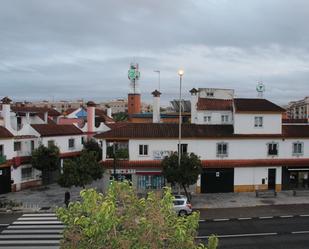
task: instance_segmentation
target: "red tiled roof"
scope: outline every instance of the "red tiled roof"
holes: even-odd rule
[[[4,127],[2,126],[0,126],[0,138],[10,138],[14,137],[12,133]]]
[[[45,137],[50,136],[57,136],[76,135],[80,135],[84,133],[78,128],[74,125],[67,125],[47,124],[33,124],[31,125],[41,136]]]
[[[259,159],[237,160],[202,160],[202,168],[224,168],[245,167],[252,167],[275,166],[279,166],[296,167],[309,166],[309,158],[295,159]],[[116,163],[116,168],[150,168],[161,169],[161,160],[136,160],[132,161],[126,160],[118,160]],[[113,160],[106,160],[101,162],[102,166],[106,168],[113,168]]]
[[[116,122],[113,119],[107,116],[106,112],[100,109],[96,108],[95,111],[95,116],[99,117],[99,119],[97,120],[104,122],[104,123],[107,122]]]
[[[197,138],[195,139],[204,138],[254,138],[296,138],[309,137],[309,125],[282,125],[282,134],[234,134],[233,125],[208,125],[186,124],[182,124],[182,139],[191,138]],[[95,138],[108,139],[121,139],[125,140],[130,139],[140,139],[144,138],[161,139],[178,138],[178,124],[166,123],[127,123],[123,125],[102,133],[95,135]]]
[[[304,124],[308,123],[308,119],[282,119],[282,123],[304,123]]]
[[[286,110],[279,106],[265,99],[261,99],[257,98],[256,99],[242,98],[235,98],[234,100],[235,112],[277,112],[281,113],[286,111]]]
[[[231,99],[217,99],[203,98],[199,98],[197,104],[197,110],[214,110],[231,111],[233,108],[233,104]]]
[[[11,110],[14,112],[22,112],[39,113],[43,113],[48,112],[48,116],[56,117],[61,115],[58,111],[52,108],[38,107],[21,106],[15,105],[11,105]],[[1,104],[0,109],[2,109],[2,105]]]

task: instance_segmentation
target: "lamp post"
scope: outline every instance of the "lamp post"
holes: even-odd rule
[[[158,91],[160,91],[160,70],[154,70],[155,73],[158,73]]]
[[[178,73],[180,81],[179,98],[179,131],[178,148],[178,165],[180,168],[181,160],[181,133],[182,117],[181,111],[182,109],[181,101],[182,95],[182,78],[184,74],[184,72],[183,70],[179,70]]]

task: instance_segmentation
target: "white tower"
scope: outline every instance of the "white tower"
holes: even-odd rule
[[[264,93],[266,89],[265,90],[265,86],[261,80],[260,83],[259,81],[256,87],[256,90],[258,94],[258,98],[263,98]]]

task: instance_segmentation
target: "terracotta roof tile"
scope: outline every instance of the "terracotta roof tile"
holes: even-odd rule
[[[81,130],[74,125],[66,125],[48,124],[34,124],[30,125],[42,136],[44,137],[51,136],[57,136],[76,135],[82,135],[83,133]]]
[[[199,98],[197,104],[197,110],[217,110],[230,111],[233,109],[233,105],[232,100],[228,99],[217,99],[203,98]]]
[[[2,126],[0,126],[0,138],[10,138],[14,137],[12,133],[4,127]]]
[[[252,98],[235,98],[234,100],[235,112],[278,112],[280,113],[285,112],[285,109],[265,99],[261,99],[257,98],[256,99]]]
[[[233,125],[208,125],[186,124],[182,124],[182,138],[255,138],[296,138],[309,137],[309,125],[282,125],[282,134],[234,134]],[[178,138],[178,124],[168,123],[127,123],[119,126],[111,126],[112,130],[95,135],[96,138],[107,139],[134,139],[149,138],[158,139],[167,138],[165,139],[174,138]]]

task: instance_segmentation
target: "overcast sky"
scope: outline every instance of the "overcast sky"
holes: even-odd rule
[[[266,97],[280,104],[309,95],[309,0],[303,0],[75,0],[1,0],[0,9],[0,96],[11,96],[14,100],[71,99],[83,98],[100,101],[126,97],[129,87],[127,72],[130,62],[135,61],[139,63],[141,74],[140,86],[143,100],[151,102],[150,92],[158,87],[158,76],[152,71],[158,68],[161,72],[161,89],[163,102],[167,103],[171,98],[177,98],[179,81],[177,73],[178,68],[184,68],[183,89],[185,93],[194,87],[234,88],[238,97],[256,97],[255,87],[258,81],[263,81],[266,86]]]

